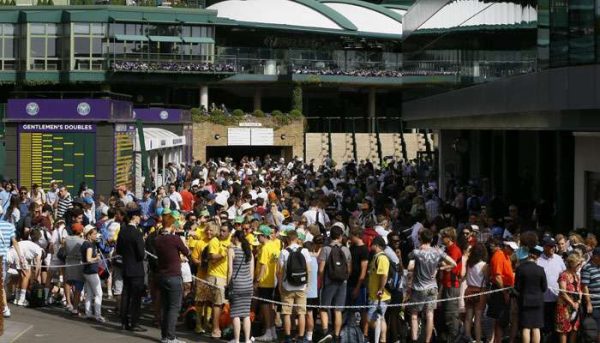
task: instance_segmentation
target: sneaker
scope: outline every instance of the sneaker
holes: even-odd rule
[[[29,306],[29,302],[26,300],[22,300],[24,301],[18,301],[16,305],[18,306],[25,307]]]
[[[204,328],[203,329],[202,325],[196,325],[194,331],[195,333],[200,334],[204,334],[206,332]]]
[[[255,338],[256,341],[263,342],[271,342],[276,340],[276,338],[272,337],[271,333],[268,329],[267,332],[263,335]]]
[[[322,338],[317,342],[320,343],[329,343],[333,341],[333,337],[331,333],[328,333]]]
[[[185,341],[177,339],[176,337],[175,339],[167,341],[169,342],[167,343],[186,343]]]
[[[165,338],[161,338],[160,343],[169,343],[169,339]]]
[[[8,307],[4,307],[6,308],[3,311],[3,317],[6,318],[10,318],[11,316],[11,312],[9,308]]]
[[[99,323],[104,323],[106,322],[105,318],[101,316],[97,316],[96,318],[95,316],[95,320]]]

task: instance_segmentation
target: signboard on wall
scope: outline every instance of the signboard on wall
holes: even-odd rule
[[[19,124],[18,129],[18,172],[20,185],[31,187],[34,183],[47,188],[50,181],[54,180],[66,186],[72,193],[77,191],[81,182],[86,182],[89,188],[95,189],[96,141],[96,126],[92,124]]]
[[[129,190],[133,190],[134,184],[134,152],[135,130],[135,126],[128,124],[119,124],[115,126],[114,152],[114,185],[117,186],[125,185]]]
[[[271,146],[274,144],[273,137],[273,128],[228,128],[228,145],[233,146]]]
[[[251,145],[251,140],[250,129],[240,128],[228,128],[228,145],[235,146],[242,146]]]

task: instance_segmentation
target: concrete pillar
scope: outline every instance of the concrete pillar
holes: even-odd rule
[[[164,186],[166,178],[165,172],[166,164],[166,160],[168,157],[167,151],[163,149],[161,152],[162,154],[162,167],[161,171],[162,179],[162,183]]]
[[[152,163],[154,171],[153,169],[154,182],[156,186],[157,184],[158,186],[158,176],[159,172],[158,167],[158,153],[157,155],[155,151],[153,155],[152,154],[153,163]]]
[[[200,107],[202,107],[207,110],[209,109],[208,88],[208,86],[201,86],[200,89]]]
[[[254,96],[253,100],[254,108],[255,112],[257,110],[261,110],[262,108],[262,89],[260,88],[255,88]]]
[[[375,88],[371,87],[370,89],[369,87],[368,98],[368,106],[369,128],[369,132],[372,133],[374,132],[375,128],[376,105],[376,92]]]

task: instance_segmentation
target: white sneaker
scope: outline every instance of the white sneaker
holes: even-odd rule
[[[269,331],[268,329],[267,332],[263,335],[255,338],[256,341],[265,342],[270,342],[276,340],[272,337],[270,329]]]
[[[25,307],[29,306],[29,304],[27,300],[22,300],[24,301],[18,301],[16,305],[19,306]]]
[[[4,307],[6,308],[3,311],[3,317],[6,318],[10,318],[11,316],[11,312],[9,308],[8,307]]]

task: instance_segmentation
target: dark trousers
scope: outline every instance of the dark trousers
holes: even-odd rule
[[[443,302],[443,315],[444,321],[446,328],[446,342],[454,342],[458,336],[460,323],[459,316],[459,307],[458,298],[460,295],[460,288],[443,288],[442,293],[442,299],[456,298],[453,300]]]
[[[159,281],[161,304],[161,338],[172,340],[176,338],[176,325],[179,312],[181,308],[183,291],[183,284],[181,276],[173,276],[171,277],[161,277]]]
[[[144,277],[123,277],[123,291],[121,297],[121,321],[122,325],[131,326],[133,327],[137,325],[140,317],[141,307],[141,301],[144,289]]]
[[[546,342],[556,342],[556,333],[555,335],[556,329],[556,302],[544,302],[544,329],[543,327],[544,340]]]

